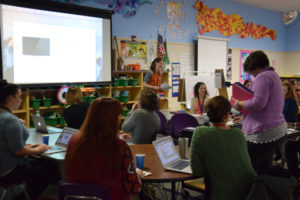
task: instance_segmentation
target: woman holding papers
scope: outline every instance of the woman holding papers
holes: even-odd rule
[[[248,193],[247,188],[250,182],[257,176],[252,166],[247,149],[247,144],[243,132],[238,128],[231,128],[225,124],[231,116],[230,113],[231,107],[230,103],[223,96],[216,96],[209,101],[207,105],[208,112],[207,114],[210,121],[213,125],[212,127],[200,126],[196,128],[193,134],[191,144],[191,167],[194,175],[202,177],[210,177],[212,193],[210,199],[218,199],[239,200],[246,199],[247,193]]]
[[[71,183],[86,184],[100,184],[106,186],[108,189],[112,200],[118,200],[120,199],[129,200],[131,195],[137,195],[141,185],[136,173],[132,155],[129,147],[126,142],[118,138],[117,136],[121,120],[121,116],[122,108],[120,102],[111,98],[97,98],[91,105],[88,111],[87,116],[79,132],[72,136],[69,142],[66,154],[65,165],[66,163],[66,181]]]
[[[151,64],[150,69],[146,74],[144,78],[143,85],[146,88],[154,90],[155,92],[159,92],[160,91],[162,75],[162,71],[163,59],[159,57],[158,57],[154,59]]]
[[[209,100],[209,96],[205,83],[201,82],[199,82],[195,84],[194,89],[194,96],[191,101],[191,114],[200,114],[202,115],[205,111],[205,103]]]
[[[0,166],[0,177],[1,183],[13,184],[14,183],[27,183],[26,191],[30,198],[34,200],[45,190],[50,183],[54,183],[60,179],[59,174],[55,166],[47,160],[34,158],[28,156],[42,153],[51,147],[44,144],[26,144],[29,134],[28,130],[14,114],[12,114],[12,111],[18,109],[22,102],[21,91],[17,85],[8,83],[4,80],[0,80],[0,159],[1,157]],[[13,198],[22,200],[26,198],[25,194],[22,193]]]
[[[284,104],[284,96],[281,84],[280,78],[274,70],[274,68],[269,66],[269,60],[266,54],[261,51],[255,51],[248,56],[243,66],[244,67],[244,71],[249,73],[255,77],[250,87],[254,94],[253,98],[245,101],[236,101],[235,105],[235,109],[245,109],[249,114],[244,115],[243,124],[243,131],[245,134],[248,145],[248,149],[252,164],[256,172],[260,174],[272,167],[272,162],[276,147],[280,145],[283,137],[286,135],[287,127],[282,112]]]
[[[132,143],[137,144],[152,144],[152,141],[156,139],[156,133],[159,127],[160,123],[160,119],[155,112],[158,108],[159,102],[156,93],[151,90],[147,89],[143,89],[140,93],[139,97],[139,101],[132,106],[132,110],[128,114],[125,120],[122,125],[122,130],[126,133],[131,132],[131,137],[127,134],[122,134],[120,138],[127,140]]]

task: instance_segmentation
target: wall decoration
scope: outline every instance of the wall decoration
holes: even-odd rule
[[[260,39],[264,37],[268,37],[272,39],[272,40],[276,40],[276,31],[268,28],[262,25],[257,25],[251,22],[245,23],[242,17],[237,14],[233,14],[227,15],[219,8],[208,8],[201,0],[196,0],[194,7],[197,11],[196,18],[198,29],[200,34],[203,34],[207,32],[219,31],[219,33],[225,36],[229,37],[236,34],[241,38],[251,37],[254,39]]]
[[[180,4],[175,1],[168,3],[167,8],[168,27],[171,28],[180,28],[180,24],[179,23],[181,19],[182,13],[181,8],[182,8],[181,4]]]
[[[253,80],[253,77],[248,73],[244,72],[244,70],[243,65],[245,61],[248,56],[252,51],[250,50],[241,50],[240,53],[240,68],[239,81],[242,82],[243,82],[248,79],[251,80]]]
[[[232,49],[228,49],[227,54],[227,60],[226,75],[226,79],[227,81],[231,81],[232,79]]]
[[[71,3],[73,4],[87,2],[91,2],[104,5],[107,5],[108,8],[113,10],[117,13],[121,15],[125,18],[129,18],[135,16],[139,7],[145,4],[152,4],[152,0],[53,0],[55,1],[67,3]]]
[[[124,59],[130,58],[145,59],[146,57],[146,43],[144,42],[138,42],[124,41],[120,41],[121,53],[121,57]]]
[[[178,95],[179,86],[180,72],[180,63],[176,62],[173,62],[172,65],[172,97],[177,97]]]

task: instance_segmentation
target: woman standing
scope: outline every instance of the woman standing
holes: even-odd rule
[[[30,157],[28,156],[40,154],[51,148],[44,144],[26,144],[29,134],[28,130],[14,114],[12,114],[12,111],[18,109],[22,102],[21,91],[17,85],[8,83],[4,80],[0,80],[0,159],[0,179],[2,183],[16,183],[25,182],[27,185],[26,190],[31,200],[36,200],[41,193],[45,190],[50,183],[54,183],[59,180],[60,176],[58,168],[46,160]],[[24,193],[22,193],[13,199],[21,199],[22,200],[26,198]]]
[[[63,112],[63,116],[65,119],[69,127],[76,129],[80,129],[81,126],[86,116],[87,111],[89,107],[89,103],[87,102],[83,102],[82,99],[82,94],[80,88],[75,86],[73,86],[68,89],[68,91],[66,97],[67,104],[69,105]]]
[[[193,134],[191,145],[191,167],[194,175],[202,177],[209,177],[211,185],[212,193],[210,199],[216,199],[237,200],[246,199],[248,191],[247,188],[250,182],[255,178],[256,174],[252,166],[247,150],[247,144],[240,128],[231,128],[226,125],[227,121],[231,117],[230,112],[231,106],[228,100],[221,96],[217,96],[209,100],[207,105],[208,111],[208,116],[210,121],[214,127],[200,126],[196,128]]]
[[[146,74],[144,78],[143,85],[146,88],[151,89],[158,93],[160,90],[162,75],[162,71],[163,59],[159,57],[153,60],[151,64],[150,69]]]
[[[194,96],[191,101],[191,113],[194,114],[203,114],[205,110],[205,103],[209,100],[209,96],[205,83],[201,82],[199,82],[195,84],[194,89]]]
[[[68,145],[65,162],[66,164],[66,181],[71,183],[88,184],[100,184],[106,186],[108,189],[112,200],[118,200],[120,199],[129,200],[130,195],[137,195],[139,191],[141,184],[136,174],[131,151],[126,142],[118,138],[117,135],[120,125],[122,108],[120,102],[111,98],[97,98],[91,105],[88,111],[87,116],[79,132],[72,136]]]
[[[274,68],[269,66],[269,60],[266,54],[261,51],[255,51],[248,56],[243,66],[244,67],[244,71],[249,73],[255,77],[250,87],[254,94],[252,99],[245,101],[237,101],[234,107],[237,109],[243,108],[248,111],[248,115],[244,115],[243,126],[243,131],[245,134],[248,145],[248,149],[252,164],[257,173],[260,174],[272,167],[272,162],[276,147],[281,144],[282,138],[286,135],[287,127],[282,112],[284,104],[284,96],[280,78],[274,70]]]

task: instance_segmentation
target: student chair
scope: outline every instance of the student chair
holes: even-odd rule
[[[167,120],[164,114],[158,110],[155,110],[156,114],[159,116],[160,120],[160,125],[157,131],[158,135],[159,134],[167,135],[168,134],[167,129]]]
[[[181,114],[176,114],[171,118],[169,123],[170,131],[170,136],[171,134],[173,138],[176,139],[181,136],[181,133],[184,128],[189,127],[195,127],[199,126],[199,124],[196,118],[191,115],[184,113],[179,113]]]
[[[187,199],[190,196],[188,191],[184,189],[186,188],[191,190],[196,191],[203,194],[205,193],[205,187],[204,178],[197,178],[199,179],[195,179],[184,181],[182,183],[183,197]]]
[[[25,183],[6,183],[6,182],[4,183],[0,178],[0,190],[2,190],[2,194],[0,198],[0,200],[4,200],[7,198],[5,198],[8,191],[12,191],[13,194],[14,192],[13,187],[20,186],[24,193],[26,198],[26,200],[30,200],[30,198],[25,188]]]
[[[105,186],[101,185],[78,184],[69,183],[63,183],[59,190],[59,200],[70,200],[85,199],[92,200],[90,199],[97,200],[110,200],[110,195],[108,190]]]

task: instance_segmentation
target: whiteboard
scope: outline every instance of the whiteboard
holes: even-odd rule
[[[228,39],[210,37],[198,36],[197,54],[197,58],[198,74],[204,72],[209,72],[214,73],[216,68],[217,69],[223,69],[223,70],[226,75],[227,55],[227,47]]]
[[[206,84],[207,90],[209,94],[210,98],[215,96],[216,94],[215,82],[215,78],[213,74],[212,76],[186,76],[185,79],[186,80],[185,82],[186,100],[186,106],[189,110],[191,107],[191,100],[194,96],[194,85],[198,82],[203,82]]]

